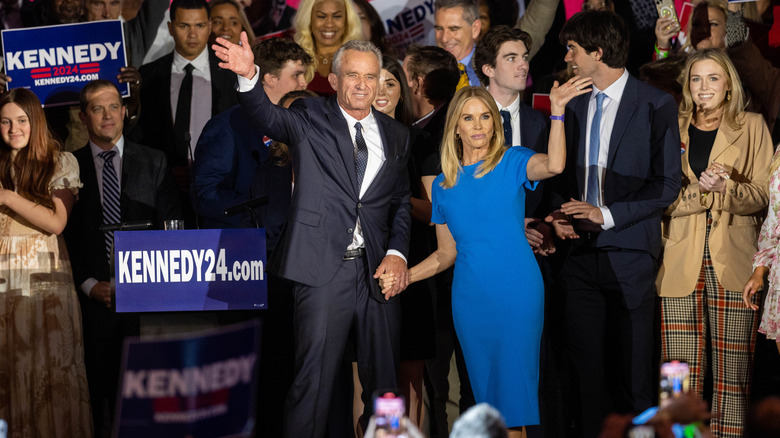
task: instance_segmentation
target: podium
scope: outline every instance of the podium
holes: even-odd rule
[[[112,287],[116,312],[153,312],[267,309],[266,240],[265,230],[261,228],[223,229],[148,231],[118,231],[114,233],[114,242]]]

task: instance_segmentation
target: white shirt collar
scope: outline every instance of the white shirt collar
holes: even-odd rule
[[[100,153],[105,151],[90,140],[89,144],[91,148],[93,159],[97,159]],[[118,152],[120,158],[124,157],[123,156],[124,148],[124,137],[120,136],[119,140],[117,142],[114,147]]]
[[[615,101],[619,103],[621,99],[626,85],[629,77],[628,71],[624,68],[622,75],[615,81],[604,90],[599,90],[594,84],[592,87],[593,89],[590,98],[591,100],[595,100],[598,93],[603,91],[604,94],[611,100]]]
[[[519,116],[520,99],[520,95],[518,94],[513,102],[509,106],[505,107],[501,105],[498,101],[494,99],[499,110],[505,110],[509,111],[511,118],[515,118]]]
[[[196,70],[204,73],[209,71],[209,63],[208,48],[206,48],[192,61],[188,60],[181,55],[174,49],[173,54],[173,60],[172,71],[175,73],[179,73],[184,72],[184,68],[187,64],[191,63]]]
[[[373,114],[373,110],[369,112],[368,116],[360,120],[356,119],[350,115],[339,105],[339,108],[347,122],[350,127],[354,128],[355,123],[360,122],[362,127],[364,131],[368,129],[369,125],[373,125],[375,123],[375,119]]]

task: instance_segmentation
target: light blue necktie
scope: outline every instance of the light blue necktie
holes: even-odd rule
[[[596,109],[592,120],[590,134],[590,146],[588,158],[588,174],[587,185],[586,202],[595,206],[599,206],[599,196],[600,192],[599,185],[599,177],[598,164],[600,144],[600,128],[602,112],[602,106],[606,96],[603,92],[599,92],[596,96]]]

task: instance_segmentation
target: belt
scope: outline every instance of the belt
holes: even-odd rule
[[[365,248],[360,247],[362,248],[350,249],[352,250],[347,250],[343,256],[343,260],[345,261],[349,260],[353,260],[357,258],[361,258],[365,256]]]

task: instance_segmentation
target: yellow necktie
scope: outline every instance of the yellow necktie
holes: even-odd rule
[[[456,88],[456,91],[459,90],[464,87],[469,86],[469,81],[468,76],[466,72],[465,67],[462,63],[458,63],[458,68],[460,72],[460,76],[459,81]]]

